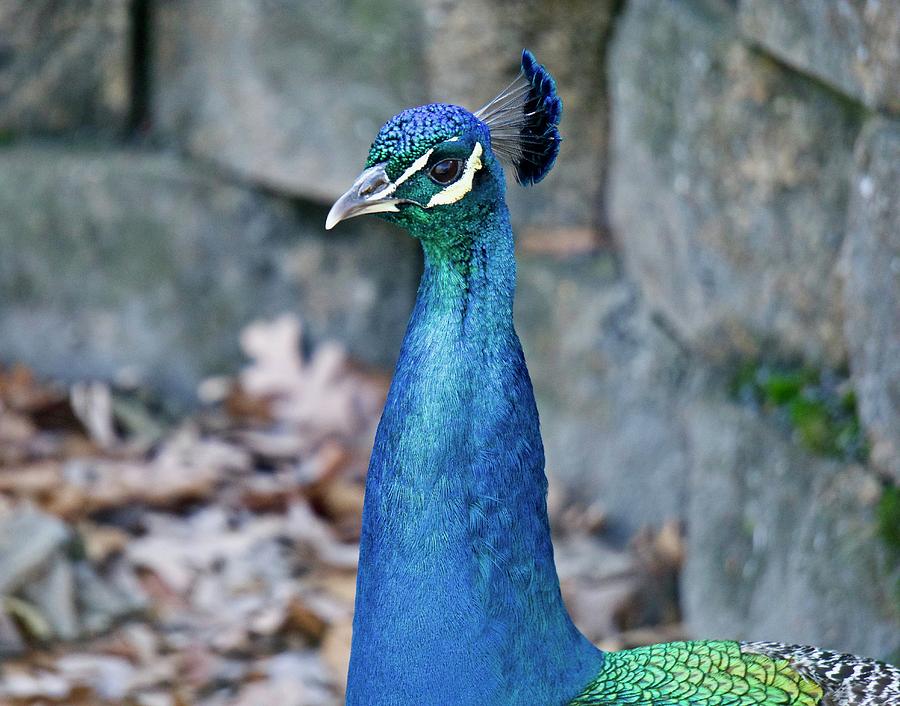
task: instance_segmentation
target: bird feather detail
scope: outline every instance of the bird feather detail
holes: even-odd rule
[[[611,706],[625,704],[642,706],[900,706],[900,669],[874,660],[821,650],[813,647],[763,642],[697,641],[667,643],[607,654],[602,670],[580,695],[570,702],[570,706]]]
[[[562,113],[562,101],[558,94],[555,80],[543,65],[539,64],[532,53],[526,49],[522,55],[521,71],[518,77],[497,96],[473,115],[489,126],[492,149],[501,159],[513,166],[517,181],[525,186],[540,182],[552,168],[558,155],[561,139],[558,128]]]

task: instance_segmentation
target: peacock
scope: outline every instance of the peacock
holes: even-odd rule
[[[366,482],[355,609],[346,703],[353,706],[402,706],[446,704],[469,706],[555,705],[738,706],[785,704],[843,706],[900,705],[900,669],[874,660],[802,646],[769,642],[685,641],[603,653],[578,632],[564,606],[554,562],[546,505],[547,486],[537,408],[523,352],[512,321],[516,273],[503,163],[514,169],[517,182],[525,187],[543,179],[557,160],[562,105],[553,76],[525,49],[518,78],[475,114],[453,104],[435,103],[402,111],[380,128],[361,175],[328,212],[326,230],[347,218],[373,212],[402,227],[422,242],[424,270],[376,437]]]

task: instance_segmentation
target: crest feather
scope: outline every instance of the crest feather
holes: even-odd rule
[[[557,93],[556,82],[544,66],[538,63],[532,53],[525,48],[522,55],[521,71],[518,77],[501,93],[474,114],[478,118],[487,125],[490,131],[492,148],[495,154],[514,167],[517,181],[526,186],[536,183],[545,177],[554,164],[559,150],[560,138],[558,127],[562,111],[562,102]]]

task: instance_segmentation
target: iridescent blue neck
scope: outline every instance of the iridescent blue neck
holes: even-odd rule
[[[603,656],[576,631],[562,604],[548,527],[543,451],[532,387],[512,320],[515,273],[512,236],[505,204],[501,203],[440,242],[458,244],[451,248],[431,244],[423,237],[427,264],[376,439],[367,481],[347,704],[358,706],[442,703],[466,705],[564,704],[598,671]]]

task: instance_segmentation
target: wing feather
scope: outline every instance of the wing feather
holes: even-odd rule
[[[607,654],[603,668],[595,679],[580,695],[570,702],[570,706],[745,706],[825,706],[824,689],[812,676],[794,666],[786,656],[745,649],[737,642],[717,641],[696,641],[667,643]]]

